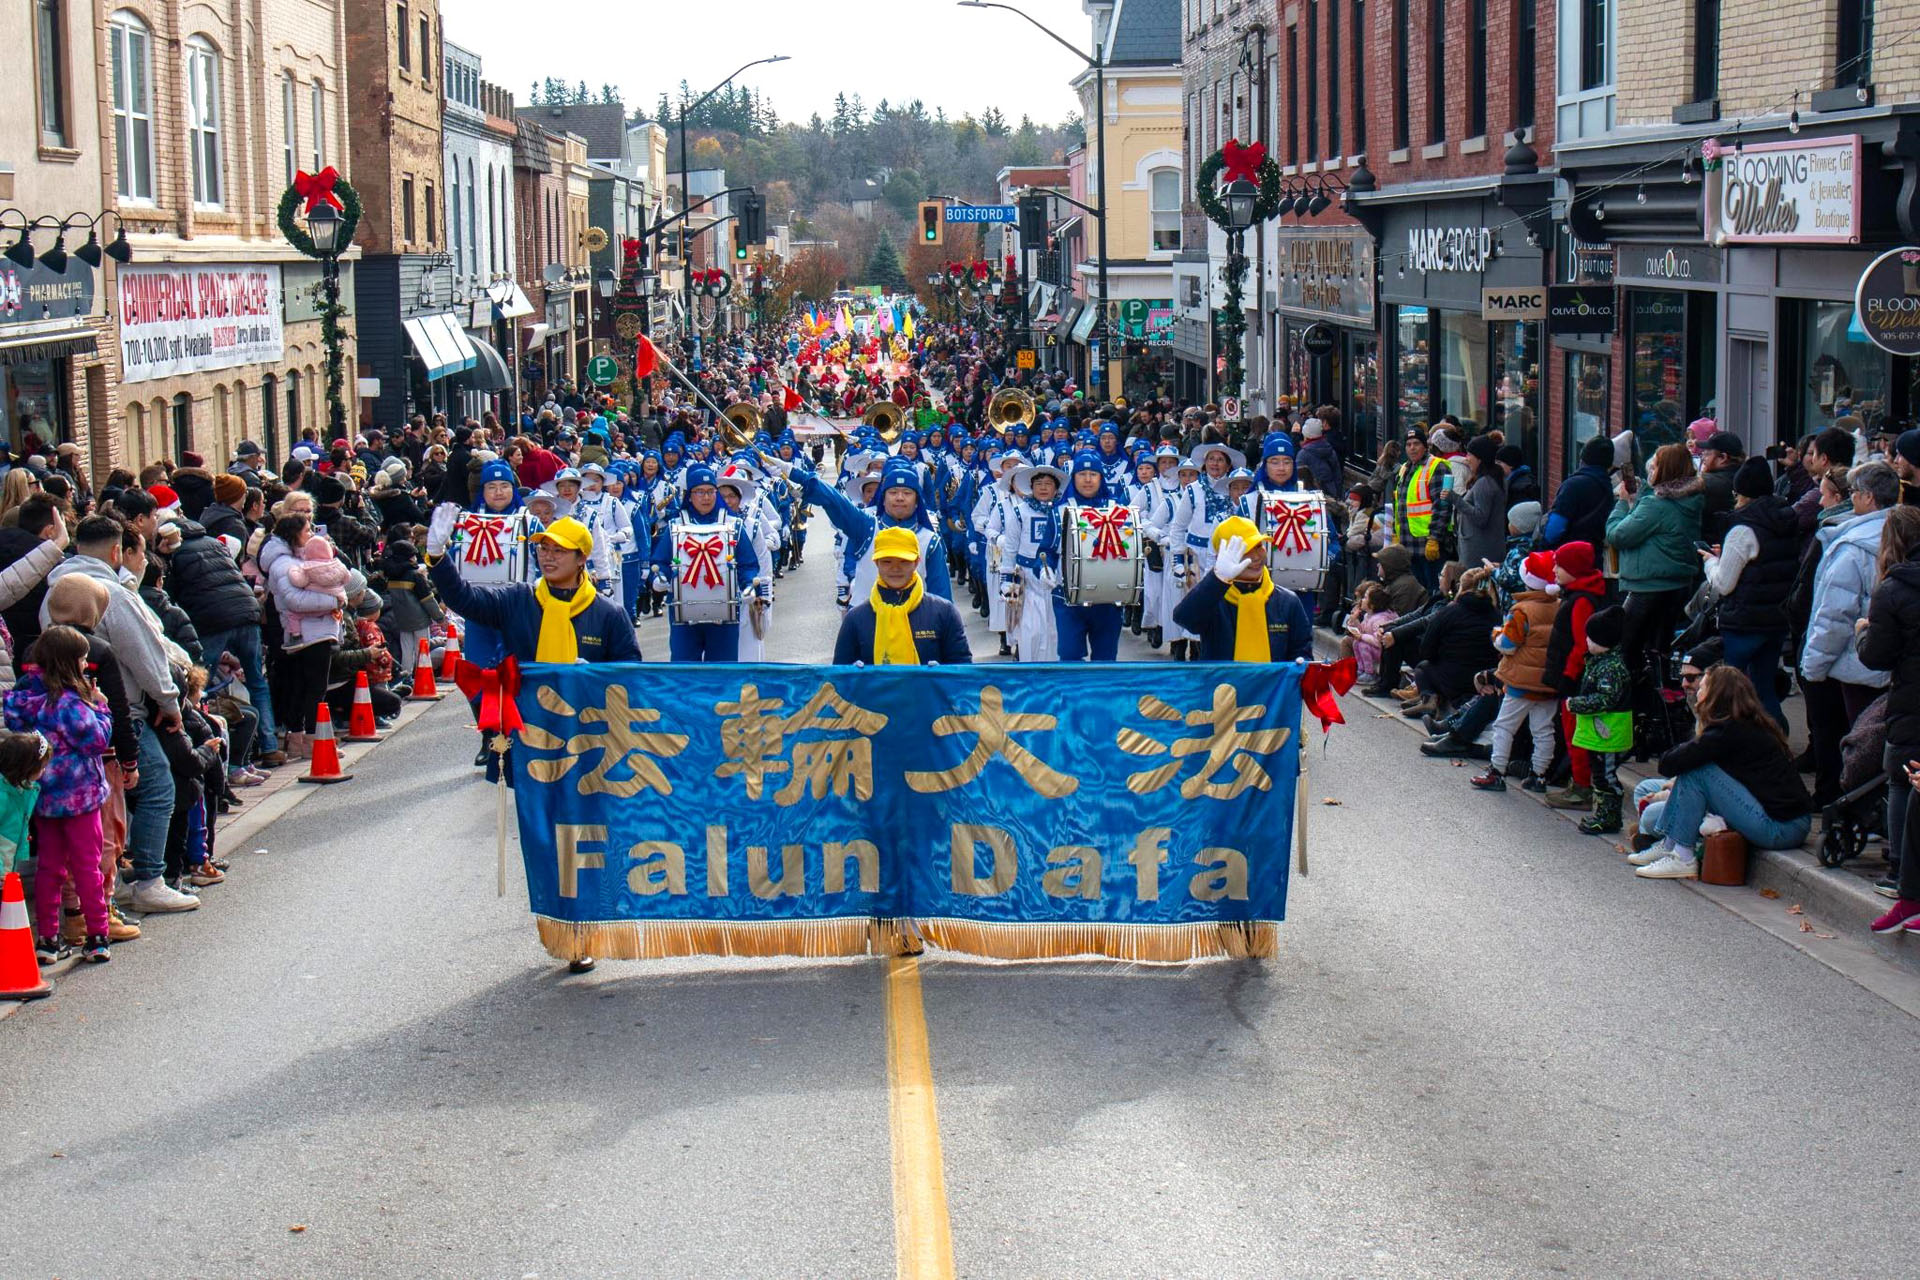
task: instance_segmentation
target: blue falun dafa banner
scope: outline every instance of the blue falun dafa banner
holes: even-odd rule
[[[527,667],[516,699],[524,724],[511,756],[530,901],[545,947],[558,958],[696,955],[844,955],[900,953],[922,944],[1010,959],[1092,954],[1139,961],[1272,953],[1284,910],[1298,773],[1302,667],[1294,664],[1148,664],[902,668],[636,664]]]

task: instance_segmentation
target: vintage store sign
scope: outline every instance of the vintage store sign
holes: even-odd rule
[[[1892,354],[1911,357],[1920,355],[1920,248],[1906,247],[1883,253],[1871,263],[1858,281],[1855,296],[1857,322],[1871,342]]]
[[[1494,233],[1486,227],[1415,227],[1408,230],[1408,264],[1411,269],[1423,273],[1446,272],[1482,272],[1493,259],[1495,251]]]
[[[1374,248],[1371,235],[1298,235],[1281,237],[1280,249],[1278,305],[1288,313],[1372,324],[1375,312],[1374,281]]]
[[[1749,145],[1733,150],[1711,140],[1702,146],[1709,173],[1707,227],[1711,243],[1857,243],[1860,239],[1862,184],[1862,140],[1857,134],[1840,137]]]
[[[1481,317],[1488,321],[1531,321],[1545,318],[1547,311],[1547,290],[1545,286],[1523,286],[1525,287],[1482,288]]]
[[[169,264],[153,266],[122,266],[118,273],[118,303],[123,383],[260,363],[278,363],[283,357],[284,340],[281,272],[278,265],[254,264],[189,265]]]

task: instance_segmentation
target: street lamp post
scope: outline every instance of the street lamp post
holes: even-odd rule
[[[688,148],[688,122],[690,114],[710,100],[742,73],[755,66],[789,60],[788,55],[773,55],[752,61],[743,65],[698,99],[681,105],[679,127],[682,163],[681,167],[683,211],[690,209],[692,202],[689,177],[690,167],[690,154]],[[691,323],[693,300],[689,266],[690,258],[687,248],[687,234],[685,229],[681,232],[682,250],[683,299],[689,321],[687,325],[688,355],[692,356],[697,339],[693,335],[694,327]]]
[[[346,436],[346,411],[342,394],[342,343],[339,328],[339,242],[343,221],[338,211],[327,201],[318,201],[305,214],[307,231],[322,266],[323,295],[325,300],[325,320],[323,330],[326,351],[330,438],[337,439]]]
[[[1097,45],[1095,55],[1089,55],[1020,9],[996,0],[957,0],[961,7],[1000,9],[1016,14],[1086,63],[1096,75],[1096,163],[1099,173],[1097,204],[1098,235],[1097,240],[1097,318],[1089,337],[1100,349],[1100,357],[1089,364],[1092,376],[1103,390],[1106,382],[1103,365],[1110,336],[1107,331],[1108,299],[1108,239],[1105,104],[1105,48]]]
[[[1229,217],[1229,253],[1226,267],[1227,311],[1232,329],[1227,357],[1226,391],[1237,399],[1241,396],[1244,373],[1245,324],[1241,282],[1248,264],[1244,251],[1244,234],[1254,225],[1259,186],[1244,178],[1238,178],[1228,185],[1222,197]]]

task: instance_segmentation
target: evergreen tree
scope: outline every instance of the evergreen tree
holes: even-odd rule
[[[867,263],[865,283],[880,285],[892,292],[905,291],[906,275],[895,244],[890,233],[883,228]]]

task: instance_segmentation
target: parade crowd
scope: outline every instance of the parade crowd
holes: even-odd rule
[[[1760,458],[1707,418],[1645,458],[1632,432],[1585,441],[1578,466],[1548,496],[1515,443],[1449,416],[1373,448],[1375,425],[1302,404],[1244,424],[1223,422],[1214,407],[1098,400],[1059,375],[1001,375],[993,336],[929,322],[912,343],[798,331],[716,352],[680,384],[661,376],[633,413],[563,384],[507,421],[425,417],[324,442],[310,431],[276,470],[251,441],[216,468],[194,454],[89,478],[74,446],[25,441],[0,464],[1,847],[33,880],[32,920],[41,959],[106,960],[148,914],[193,911],[231,869],[216,843],[217,822],[277,768],[297,768],[361,695],[384,728],[409,696],[416,664],[458,636],[463,673],[495,673],[517,662],[638,660],[637,621],[666,615],[672,662],[762,660],[781,578],[827,540],[843,621],[833,663],[970,663],[963,610],[981,614],[1003,657],[1024,661],[1114,661],[1125,630],[1172,660],[1303,660],[1323,627],[1374,697],[1391,698],[1429,730],[1425,754],[1485,759],[1473,789],[1541,791],[1597,836],[1635,828],[1628,860],[1644,878],[1695,877],[1703,838],[1729,828],[1760,849],[1800,846],[1813,821],[1886,838],[1892,907],[1873,928],[1920,930],[1920,857],[1903,858],[1920,731],[1920,430],[1876,435],[1851,418]],[[482,733],[476,768],[498,760],[485,699],[463,679]],[[1794,751],[1781,698],[1797,687],[1805,714]],[[1651,761],[1655,774],[1627,793],[1621,767]]]

